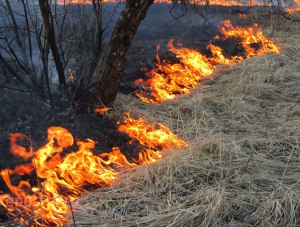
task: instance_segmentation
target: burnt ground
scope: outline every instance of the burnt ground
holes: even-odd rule
[[[9,152],[9,132],[19,132],[28,136],[32,141],[32,145],[34,148],[38,148],[45,144],[47,137],[47,128],[54,126],[58,126],[63,127],[69,130],[75,138],[83,140],[89,138],[97,142],[95,150],[95,153],[110,152],[112,147],[119,146],[129,156],[133,156],[138,147],[135,145],[128,145],[129,138],[124,134],[117,131],[117,125],[114,121],[98,116],[86,113],[76,113],[70,108],[59,107],[51,108],[44,103],[35,98],[23,93],[4,90],[1,95],[0,102],[2,107],[0,111],[1,122],[0,153],[1,151],[0,169],[11,168],[12,170],[15,166],[24,162],[21,158],[15,157]],[[0,191],[6,191],[7,189],[1,178],[0,181]],[[31,143],[27,141],[20,141],[20,145],[28,146]],[[34,180],[35,178],[31,176],[31,180]],[[18,177],[15,178],[17,184]]]
[[[7,168],[13,169],[16,166],[25,162],[21,158],[13,156],[10,152],[9,145],[9,133],[14,132],[19,132],[28,136],[31,141],[20,141],[20,145],[27,146],[31,144],[34,148],[38,148],[44,145],[47,139],[47,129],[52,126],[59,126],[68,129],[72,134],[74,138],[83,140],[89,138],[97,142],[94,151],[95,154],[111,151],[112,147],[120,147],[121,151],[125,153],[127,157],[134,157],[138,152],[139,146],[136,144],[129,144],[129,137],[122,133],[118,132],[116,123],[112,120],[107,119],[100,116],[82,112],[77,114],[71,107],[60,107],[51,108],[46,104],[40,101],[35,97],[17,91],[3,90],[1,93],[0,102],[2,107],[0,111],[1,126],[0,127],[0,153],[1,157],[0,162],[0,170]],[[15,174],[12,178],[12,184],[17,185],[20,180],[28,180],[33,185],[37,185],[36,176],[34,175],[20,177]],[[7,220],[6,210],[0,206],[0,223]],[[0,191],[5,192],[10,192],[1,177],[0,180]],[[76,146],[70,150],[76,150]],[[63,152],[63,156],[68,152]]]
[[[64,99],[56,99],[57,106],[53,108],[41,101],[31,94],[25,92],[2,88],[0,99],[0,153],[1,157],[0,162],[0,169],[12,168],[23,161],[11,155],[9,149],[9,141],[8,137],[10,132],[19,132],[24,134],[31,138],[33,147],[37,148],[45,143],[47,134],[47,128],[51,126],[60,126],[68,129],[73,134],[74,138],[82,139],[89,138],[97,142],[95,153],[99,153],[103,151],[110,151],[112,147],[117,146],[128,156],[132,156],[135,152],[137,147],[133,145],[127,145],[129,140],[126,135],[118,132],[116,123],[112,120],[107,119],[87,113],[77,113],[72,110],[71,106],[67,105]],[[247,9],[242,9],[235,7],[230,8],[216,7],[209,14],[211,24],[206,23],[203,19],[194,13],[189,13],[184,17],[175,20],[168,12],[168,6],[164,5],[154,5],[140,27],[128,56],[128,63],[125,74],[121,82],[121,92],[125,93],[129,93],[133,91],[131,84],[134,80],[144,75],[144,71],[140,69],[143,62],[150,69],[154,67],[154,63],[156,51],[156,45],[160,43],[161,47],[160,55],[164,58],[172,60],[172,56],[167,51],[166,43],[171,39],[175,39],[175,43],[180,42],[186,47],[195,49],[208,54],[205,48],[209,42],[218,32],[218,26],[223,19],[233,19],[237,18],[240,11],[247,11]],[[4,183],[0,178],[0,191],[8,191]],[[249,20],[239,19],[239,25],[249,23]],[[233,48],[224,43],[227,48],[229,56]],[[176,10],[178,15],[185,12],[181,10]]]

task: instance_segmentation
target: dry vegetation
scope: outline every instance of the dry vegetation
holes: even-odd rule
[[[115,106],[117,114],[127,110],[138,116],[146,116],[149,121],[163,121],[189,142],[190,146],[187,150],[175,151],[153,166],[144,166],[121,175],[117,183],[112,186],[88,193],[74,205],[74,209],[77,226],[250,226],[300,226],[300,61],[300,33],[299,24],[276,18],[264,23],[276,25],[276,37],[280,37],[283,54],[277,56],[271,55],[256,57],[230,68],[220,68],[218,76],[203,82],[203,87],[194,90],[192,96],[183,96],[170,102],[160,105],[143,104],[134,97],[120,95]],[[270,34],[272,28],[268,26],[265,31]]]

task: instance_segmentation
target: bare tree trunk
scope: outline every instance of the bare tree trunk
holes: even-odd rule
[[[93,86],[90,92],[89,102],[93,102],[91,103],[94,104],[110,106],[114,101],[118,92],[118,85],[124,71],[126,62],[126,55],[130,47],[136,33],[139,25],[146,15],[146,13],[150,6],[153,4],[154,0],[127,0],[125,8],[121,14],[120,18],[113,31],[103,64],[100,59],[99,59],[95,73],[93,77],[95,82],[95,86]]]
[[[61,85],[65,85],[66,83],[63,64],[59,51],[56,41],[55,30],[54,25],[53,16],[51,12],[50,4],[48,0],[39,0],[39,4],[44,23],[46,30],[46,36],[52,52],[53,59],[55,63],[59,79],[60,86]]]

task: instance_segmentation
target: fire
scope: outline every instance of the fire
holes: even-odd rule
[[[148,125],[145,120],[146,119],[141,118],[135,119],[131,118],[129,113],[125,113],[125,117],[124,124],[119,124],[119,131],[126,133],[132,140],[131,142],[138,141],[144,148],[140,151],[138,156],[138,160],[133,160],[136,162],[143,165],[148,164],[153,164],[158,161],[163,157],[162,152],[172,148],[177,149],[185,148],[188,146],[186,142],[180,139],[172,133],[170,129],[164,125],[160,123],[152,124]]]
[[[101,108],[96,108],[95,111],[97,113],[103,116],[104,116],[107,111],[111,110],[112,109],[108,107],[105,107]]]
[[[52,127],[48,129],[47,141],[45,145],[35,151],[33,147],[26,148],[16,144],[21,139],[28,139],[25,135],[17,133],[11,134],[11,152],[27,160],[31,158],[30,162],[17,166],[14,170],[8,169],[2,170],[0,173],[11,193],[12,194],[0,194],[0,204],[5,207],[16,220],[26,226],[48,226],[52,225],[59,226],[69,221],[70,203],[76,200],[90,186],[95,186],[99,187],[112,184],[119,178],[118,174],[122,168],[135,168],[141,165],[152,164],[160,160],[163,156],[163,152],[170,148],[174,148],[178,149],[187,147],[187,143],[179,138],[171,132],[169,128],[160,123],[152,124],[148,125],[143,118],[134,119],[130,117],[129,113],[125,113],[125,118],[123,123],[119,124],[119,130],[127,134],[134,141],[136,141],[142,145],[142,150],[137,154],[138,160],[133,159],[133,162],[127,159],[118,147],[113,147],[111,152],[98,155],[94,155],[92,151],[95,147],[95,142],[89,138],[84,141],[74,139],[72,135],[67,129],[59,127]],[[18,185],[14,186],[11,181],[12,174],[23,175],[30,175],[34,170],[39,180],[39,187],[33,187],[29,181],[20,181]],[[66,149],[70,151],[68,154],[64,155]]]
[[[210,1],[206,0],[199,0],[201,1],[196,1],[196,4],[203,5],[212,5],[229,6],[243,6],[244,4],[242,2],[234,0],[208,0]]]
[[[13,155],[18,156],[26,160],[30,158],[34,155],[33,151],[31,147],[29,149],[31,150],[27,151],[27,149],[17,144],[17,141],[24,139],[28,140],[28,137],[20,133],[11,133],[10,136],[10,148],[12,152]]]
[[[192,5],[193,4],[202,5],[212,5],[231,6],[240,6],[247,5],[237,0],[208,0],[210,1],[204,0],[199,0],[197,1],[193,1]],[[91,4],[94,2],[91,0],[58,0],[57,4],[61,5],[68,4]],[[110,3],[125,2],[125,0],[101,0],[98,2],[103,3]],[[174,2],[171,0],[155,0],[155,3],[164,3],[171,4]],[[258,5],[262,5],[264,4],[259,2],[253,1],[249,1],[248,5],[251,6]]]
[[[92,4],[93,2],[93,0],[58,0],[57,3],[59,5],[63,5],[76,4],[80,4],[84,5],[87,4]],[[122,2],[118,0],[99,0],[99,3],[103,3],[116,2]],[[98,2],[96,1],[95,1],[96,3]]]
[[[70,69],[68,69],[68,73],[70,81],[74,82],[75,81],[75,77],[73,71]]]
[[[126,112],[125,117],[124,123],[119,125],[119,131],[124,132],[133,140],[135,140],[145,147],[150,148],[148,149],[165,150],[171,148],[179,149],[187,146],[187,143],[181,140],[175,135],[171,131],[168,127],[160,123],[152,124],[148,125],[144,118],[140,118],[136,119],[130,117],[130,114]]]
[[[190,3],[192,4],[206,6],[206,5],[217,6],[215,5],[222,6],[272,6],[272,3],[268,1],[264,1],[262,2],[255,0],[251,0],[242,2],[237,0],[195,0]],[[93,4],[93,0],[58,0],[57,3],[59,5],[82,4],[83,5],[89,4]],[[99,0],[99,3],[112,3],[125,2],[125,0]],[[172,4],[175,2],[171,0],[155,0],[154,3],[161,4],[163,3],[168,4]],[[296,2],[300,0],[295,0]]]
[[[180,61],[180,63],[172,64],[165,61],[161,61],[158,55],[156,56],[157,61],[156,68],[147,73],[148,78],[146,81],[139,79],[134,82],[135,86],[139,85],[143,87],[143,91],[136,93],[139,98],[145,102],[152,103],[157,103],[175,98],[177,94],[190,94],[189,88],[194,88],[198,86],[198,82],[201,78],[206,77],[212,75],[213,71],[213,66],[209,62],[207,57],[196,51],[191,49],[185,48],[175,48],[173,44],[173,39],[168,43],[169,51],[173,52]]]
[[[248,15],[244,13],[239,13],[239,16],[242,17],[246,18]]]
[[[289,7],[285,10],[289,13],[296,13],[300,12],[300,0],[294,0],[294,4],[290,7]]]
[[[182,64],[186,66],[192,70],[196,70],[195,74],[203,75],[201,76],[203,77],[208,76],[212,74],[213,70],[212,69],[212,65],[208,63],[208,59],[203,55],[200,53],[196,51],[191,49],[185,48],[176,49],[173,45],[173,40],[172,40],[168,43],[169,51],[173,52],[180,61]]]
[[[219,64],[226,65],[232,65],[239,62],[243,60],[244,59],[240,56],[233,56],[232,58],[228,59],[223,53],[223,52],[222,48],[214,45],[210,43],[207,47],[211,52],[212,53],[212,57],[210,58],[209,59],[210,62],[215,65]]]
[[[256,0],[251,0],[242,2],[237,0],[199,0],[195,1],[192,1],[191,4],[203,6],[229,6],[227,7],[234,6],[267,6],[272,7],[272,4],[273,5],[271,1],[263,1],[263,2]],[[61,5],[70,5],[74,4],[87,5],[93,4],[93,0],[57,0],[56,4]],[[286,12],[291,13],[295,13],[300,11],[300,4],[299,0],[294,0],[294,4],[291,6],[285,8]],[[100,4],[108,3],[112,3],[125,2],[125,0],[99,0]],[[154,3],[159,4],[165,3],[166,4],[172,4],[175,2],[171,0],[155,0]],[[239,16],[243,17],[247,17],[247,15],[243,13],[239,13]],[[96,4],[98,1],[95,1]]]
[[[246,57],[249,58],[255,56],[263,55],[267,53],[272,53],[279,54],[280,52],[280,48],[275,45],[273,41],[266,37],[263,33],[261,28],[259,28],[257,24],[255,24],[251,27],[245,28],[237,27],[239,26],[234,27],[231,22],[230,20],[225,20],[224,25],[220,27],[220,31],[224,37],[225,39],[232,38],[236,38],[241,40],[240,43],[244,48],[246,52]],[[257,48],[252,47],[253,43],[259,45],[259,47]]]
[[[249,58],[267,53],[271,53],[280,54],[280,49],[274,43],[274,42],[265,36],[256,23],[251,27],[246,28],[236,27],[232,25],[230,20],[226,20],[220,28],[220,31],[224,39],[234,38],[238,39],[240,44],[244,47],[246,54],[244,57],[240,56],[233,56],[229,58],[226,57],[222,48],[214,45],[210,43],[207,47],[211,52],[212,57],[208,57],[195,50],[182,47],[176,48],[173,44],[173,40],[168,42],[169,51],[175,54],[179,62],[172,64],[166,61],[162,61],[158,55],[156,57],[157,62],[156,65],[158,67],[153,69],[149,72],[145,74],[149,77],[146,80],[138,79],[134,82],[134,85],[139,87],[140,91],[136,92],[136,96],[140,98],[143,101],[149,103],[160,103],[164,101],[173,99],[179,94],[190,94],[190,89],[199,86],[199,82],[202,78],[214,75],[214,66],[219,64],[222,65],[233,65],[244,60],[245,58]],[[220,40],[221,38],[218,34],[214,40]]]

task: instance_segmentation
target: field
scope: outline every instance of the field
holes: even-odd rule
[[[279,17],[257,17],[265,32],[281,39],[282,55],[268,55],[252,58],[232,67],[220,67],[215,76],[202,82],[202,87],[193,90],[191,96],[182,96],[160,105],[145,104],[130,96],[120,94],[113,113],[107,115],[112,118],[125,111],[129,111],[136,116],[145,116],[151,122],[163,122],[169,126],[183,138],[189,142],[189,149],[172,151],[165,158],[155,165],[144,166],[122,174],[115,185],[88,193],[73,206],[76,226],[250,226],[300,226],[300,220],[300,164],[300,133],[299,129],[300,101],[300,48],[299,39],[300,35],[299,24],[284,20]]]
[[[143,117],[148,123],[161,122],[189,144],[188,148],[183,150],[168,150],[162,159],[153,165],[145,165],[131,169],[121,166],[116,180],[108,186],[90,185],[83,185],[82,191],[88,190],[78,200],[71,204],[71,220],[68,226],[300,226],[300,118],[300,35],[299,22],[294,22],[273,13],[266,7],[227,7],[213,6],[201,16],[192,11],[177,8],[170,14],[170,7],[165,4],[154,4],[147,16],[140,26],[127,57],[128,61],[120,86],[120,91],[112,109],[102,117],[89,112],[76,110],[71,104],[66,108],[67,99],[56,93],[56,80],[51,81],[56,106],[52,108],[44,101],[39,100],[32,92],[2,87],[0,99],[0,133],[4,136],[0,136],[0,170],[7,168],[13,169],[25,161],[10,154],[9,133],[16,132],[25,133],[31,140],[20,141],[22,146],[32,145],[35,150],[45,144],[47,129],[52,126],[59,126],[67,129],[78,139],[90,138],[96,142],[96,146],[93,150],[95,156],[118,146],[129,160],[136,156],[141,144],[129,143],[129,136],[119,131],[117,122],[124,117],[124,112],[128,112],[134,117]],[[137,88],[133,86],[133,81],[139,78],[145,78],[145,73],[155,67],[155,57],[157,50],[161,58],[175,63],[179,61],[172,53],[168,52],[166,44],[173,38],[176,46],[181,42],[183,46],[210,55],[207,46],[214,37],[219,34],[219,27],[227,18],[240,27],[252,26],[255,21],[263,30],[264,34],[280,47],[281,53],[277,55],[272,53],[254,57],[230,66],[216,65],[213,75],[201,80],[199,87],[192,89],[190,95],[178,95],[175,99],[158,104],[146,104],[133,95]],[[107,4],[108,10],[105,20],[112,21],[103,38],[106,46],[122,6],[113,15],[114,5]],[[40,180],[34,172],[27,176],[12,174],[11,181],[14,186],[21,180],[27,180],[33,186],[40,184]],[[219,44],[230,56],[242,53],[234,39]],[[0,205],[0,218],[4,226],[17,222],[7,218],[7,211]],[[1,194],[10,191],[1,177],[0,182]],[[62,158],[74,151],[76,146],[70,146],[63,151]],[[36,210],[27,215],[24,221],[33,222]],[[66,199],[62,186],[59,197]],[[58,143],[56,139],[53,143],[55,148]]]

